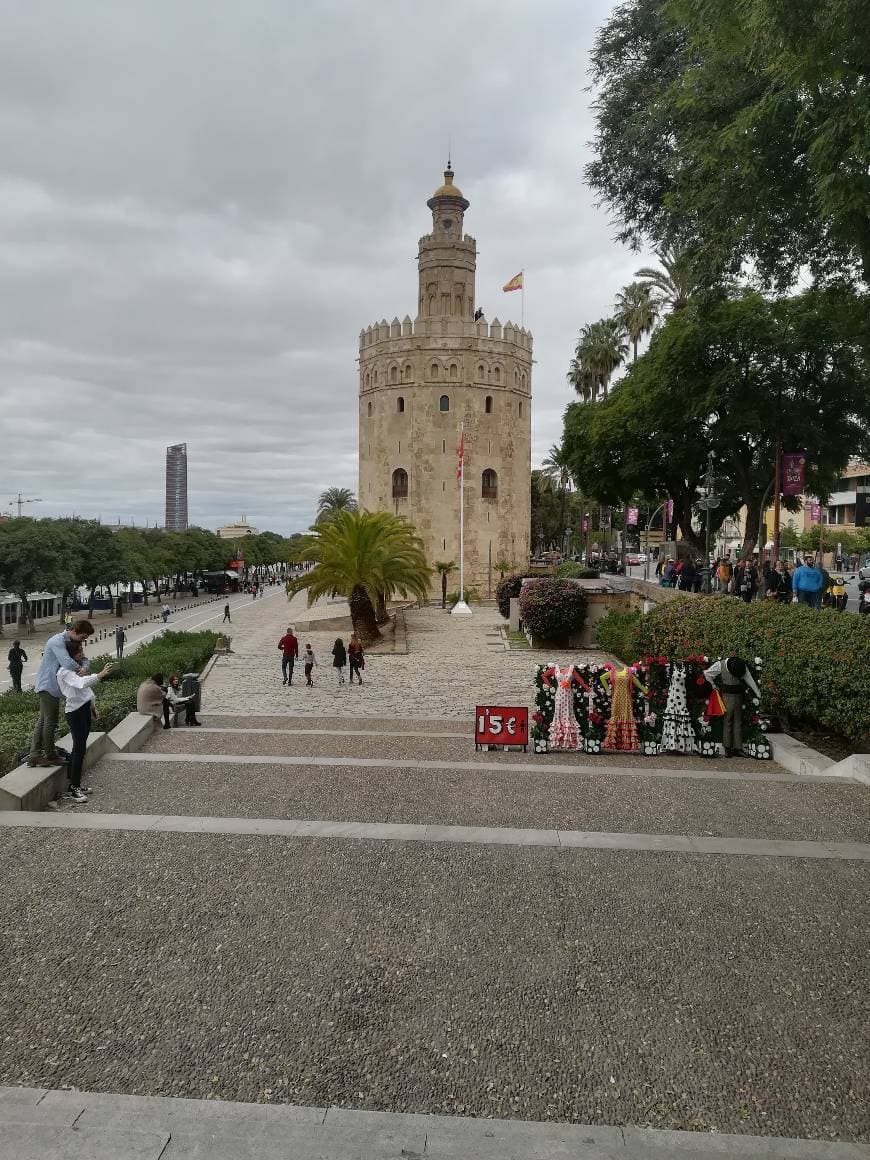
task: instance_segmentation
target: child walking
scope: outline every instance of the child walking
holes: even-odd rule
[[[312,676],[312,672],[317,662],[310,643],[305,645],[305,651],[303,655],[304,672],[306,680],[306,685],[310,687],[313,686]]]

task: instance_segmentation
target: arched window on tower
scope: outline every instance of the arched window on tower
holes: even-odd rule
[[[406,364],[404,368],[404,372],[403,379],[404,382],[411,382],[412,380],[413,372],[411,364]]]
[[[519,385],[519,373],[517,369],[515,369],[514,372],[514,377],[515,385]]]
[[[405,402],[404,397],[400,396],[397,399],[397,413],[403,413],[405,409]]]
[[[485,413],[491,414],[493,410],[493,401],[492,396],[486,396],[485,403]]]
[[[502,373],[500,367],[496,366],[493,372],[494,382],[498,385],[500,385],[502,380]]]
[[[397,384],[399,380],[399,370],[397,366],[392,366],[390,373],[391,379],[391,383]]]
[[[527,376],[524,371],[521,376],[521,386],[524,391],[527,389]]]
[[[485,369],[483,364],[479,364],[477,368],[477,377],[478,381],[485,381]]]
[[[367,390],[370,386],[370,374],[368,372],[365,374],[364,383],[365,387]]]
[[[497,499],[498,492],[497,473],[492,469],[488,468],[483,471],[481,479],[481,494],[483,499],[493,500]]]
[[[406,499],[408,496],[408,475],[405,469],[397,468],[392,472],[392,499]]]
[[[372,416],[372,403],[373,402],[369,401],[367,407],[367,412],[368,416]]]
[[[438,364],[432,362],[430,369],[430,376],[433,380],[437,380],[439,376],[439,371]]]
[[[449,374],[451,380],[455,380],[458,379],[458,367],[456,363],[450,363]]]
[[[442,395],[439,400],[439,410],[442,412],[448,412],[450,409],[450,403],[448,395]]]

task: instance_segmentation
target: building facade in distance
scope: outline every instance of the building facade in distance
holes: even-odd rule
[[[242,514],[238,523],[231,523],[218,528],[215,532],[219,538],[229,540],[235,540],[259,534],[257,529],[247,523],[246,515]]]
[[[165,487],[166,498],[165,507],[165,530],[174,532],[185,531],[188,527],[187,459],[187,447],[184,443],[167,447],[166,452]]]
[[[443,183],[426,203],[432,212],[432,232],[419,239],[417,318],[376,323],[361,332],[359,342],[359,505],[366,510],[395,512],[411,521],[423,541],[429,562],[459,560],[459,485],[457,479],[457,452],[462,426],[465,450],[465,550],[466,584],[488,595],[499,578],[495,565],[506,560],[511,570],[526,568],[529,560],[530,518],[532,335],[525,328],[475,317],[476,240],[463,232],[464,211],[469,207],[448,166]]]

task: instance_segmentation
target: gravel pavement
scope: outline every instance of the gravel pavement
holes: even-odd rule
[[[575,1121],[843,1139],[869,1138],[865,988],[867,898],[861,866],[792,860],[510,848],[54,831],[9,831],[0,854],[0,925],[7,935],[0,944],[0,1081],[104,1091]]]

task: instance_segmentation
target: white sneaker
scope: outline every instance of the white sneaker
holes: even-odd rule
[[[88,799],[87,795],[82,792],[78,787],[71,787],[68,791],[63,794],[64,800],[77,804],[87,803]]]

